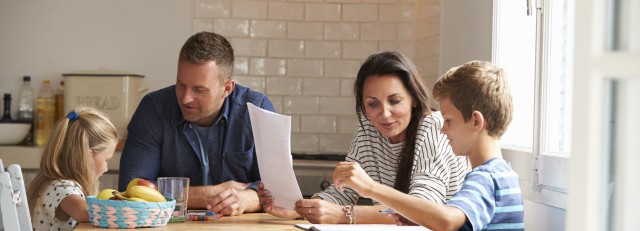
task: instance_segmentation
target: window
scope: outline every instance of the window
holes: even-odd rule
[[[494,2],[494,25],[495,29],[494,60],[496,64],[504,68],[508,73],[514,101],[514,117],[509,129],[502,138],[503,148],[533,155],[534,164],[532,184],[540,190],[546,189],[564,193],[567,187],[567,178],[563,177],[568,170],[568,158],[571,154],[573,63],[573,0],[551,0],[531,1],[538,5],[527,6],[527,1],[499,0]],[[555,206],[564,207],[564,201],[559,201]],[[526,15],[528,9],[531,15]]]

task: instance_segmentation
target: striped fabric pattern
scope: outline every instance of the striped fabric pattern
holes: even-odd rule
[[[523,203],[520,190],[518,176],[504,160],[500,158],[495,158],[488,161],[474,169],[468,174],[460,190],[447,204],[462,210],[468,219],[467,224],[460,230],[524,230],[524,212]]]
[[[441,112],[434,112],[430,115],[425,117],[420,125],[417,137],[414,160],[412,168],[412,178],[409,194],[421,198],[443,204],[447,201],[457,192],[470,168],[466,157],[455,156],[448,144],[446,136],[439,131],[443,123]],[[378,132],[369,120],[364,120],[363,126],[359,126],[351,144],[346,160],[358,163],[373,180],[387,186],[394,186],[402,143],[391,144],[388,139]],[[313,195],[336,204],[345,205],[356,204],[360,196],[348,187],[343,192],[332,185],[324,191]]]

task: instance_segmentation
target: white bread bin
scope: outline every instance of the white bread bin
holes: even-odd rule
[[[120,141],[126,140],[126,133],[128,124],[140,101],[143,93],[147,91],[149,87],[142,87],[142,81],[143,75],[129,73],[117,71],[83,71],[63,74],[65,87],[64,92],[64,104],[65,114],[79,106],[90,106],[98,109],[107,114],[113,122],[118,130]]]

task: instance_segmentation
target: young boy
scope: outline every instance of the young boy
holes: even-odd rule
[[[489,62],[471,61],[460,66],[452,68],[435,82],[433,92],[434,98],[440,103],[441,111],[445,121],[441,131],[446,134],[455,155],[468,156],[473,169],[466,177],[460,190],[444,205],[435,203],[405,194],[371,180],[361,167],[354,163],[342,162],[336,168],[333,176],[334,184],[341,188],[348,186],[365,197],[369,197],[389,207],[410,220],[433,230],[483,230],[488,229],[511,230],[524,230],[524,216],[522,199],[517,175],[501,157],[500,138],[506,130],[512,118],[512,99],[504,71]]]

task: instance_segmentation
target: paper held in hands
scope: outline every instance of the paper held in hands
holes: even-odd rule
[[[274,205],[293,210],[295,207],[295,202],[303,198],[294,173],[292,165],[292,159],[290,147],[291,121],[291,117],[268,111],[260,108],[250,103],[247,103],[252,127],[259,170],[262,182],[274,198]]]

